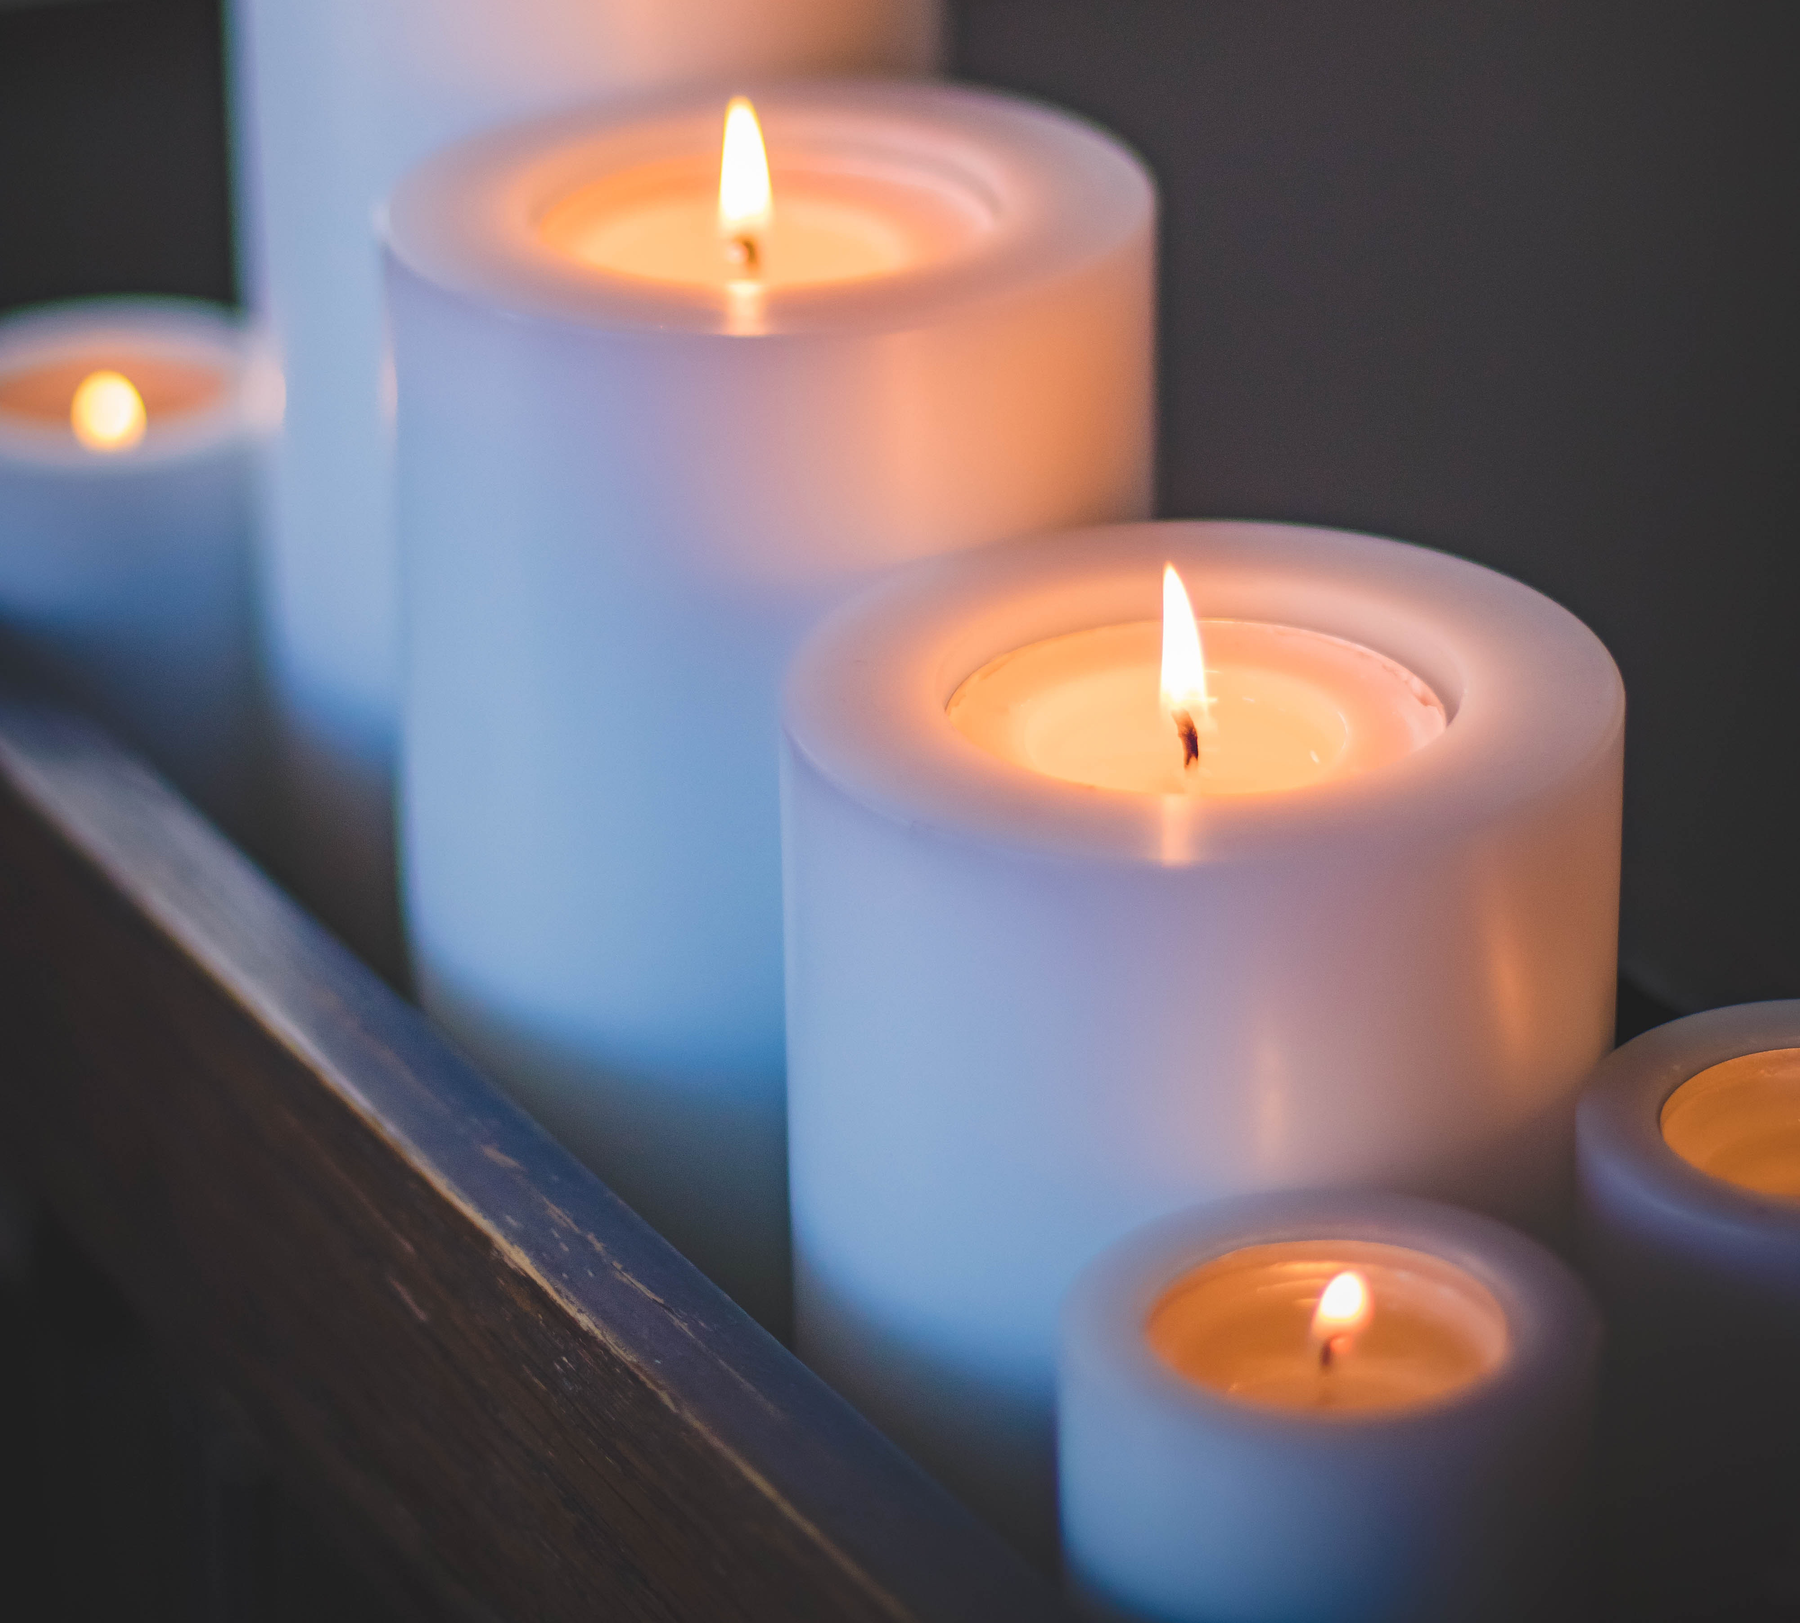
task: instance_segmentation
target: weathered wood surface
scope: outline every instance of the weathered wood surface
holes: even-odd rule
[[[370,1523],[454,1613],[497,1618],[1066,1620],[1055,1593],[707,1282],[153,777],[86,724],[32,707],[0,704],[0,1138],[168,1345],[238,1397],[275,1450]]]

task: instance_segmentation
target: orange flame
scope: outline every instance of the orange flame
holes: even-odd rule
[[[1208,704],[1204,658],[1197,621],[1182,581],[1172,564],[1167,564],[1163,580],[1163,628],[1161,670],[1161,696],[1164,709],[1203,712]]]
[[[1356,1336],[1366,1328],[1372,1316],[1372,1299],[1366,1280],[1357,1271],[1347,1270],[1335,1275],[1327,1284],[1319,1300],[1311,1324],[1311,1333],[1315,1343],[1338,1352],[1347,1351]]]
[[[86,377],[77,388],[71,400],[70,416],[71,428],[77,440],[90,451],[106,453],[128,450],[142,440],[148,423],[142,397],[129,380],[115,371],[99,370]]]
[[[772,216],[772,188],[765,146],[754,108],[748,98],[736,97],[728,105],[723,137],[718,208],[718,229],[735,251],[734,259],[752,274],[757,270],[758,236],[769,227]]]

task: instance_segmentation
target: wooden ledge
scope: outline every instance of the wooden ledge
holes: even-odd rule
[[[1049,1586],[722,1295],[148,771],[89,725],[45,709],[0,703],[0,1130],[7,1152],[114,1277],[165,1344],[237,1396],[278,1456],[362,1515],[449,1606],[476,1615],[536,1618],[982,1620],[1072,1618]]]

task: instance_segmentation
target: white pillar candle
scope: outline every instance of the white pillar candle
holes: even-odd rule
[[[939,53],[941,0],[419,0],[231,0],[239,240],[252,302],[286,373],[286,412],[264,500],[264,610],[283,731],[290,829],[285,860],[301,885],[367,952],[392,953],[391,756],[397,699],[396,592],[390,461],[392,382],[384,338],[375,214],[400,175],[435,149],[491,125],[586,100],[736,75],[929,69]]]
[[[1058,1377],[1058,1463],[1065,1561],[1073,1589],[1107,1615],[1181,1623],[1257,1619],[1457,1623],[1571,1616],[1579,1597],[1583,1494],[1600,1332],[1599,1317],[1578,1279],[1545,1249],[1497,1223],[1460,1210],[1393,1195],[1258,1196],[1182,1213],[1135,1232],[1089,1264],[1063,1311]]]
[[[1601,1065],[1580,1102],[1578,1156],[1584,1259],[1610,1321],[1604,1436],[1609,1586],[1620,1614],[1651,1619],[1800,1606],[1800,1387],[1794,1372],[1800,1365],[1800,1000],[1715,1010],[1658,1027],[1621,1048]]]
[[[1050,1408],[1055,1307],[1082,1260],[1140,1222],[1198,1199],[1284,1186],[1383,1186],[1447,1196],[1554,1232],[1567,1203],[1574,1092],[1612,1035],[1624,694],[1605,648],[1564,610],[1512,580],[1436,552],[1342,533],[1261,524],[1159,524],[1095,530],[918,566],[835,613],[802,649],[787,689],[783,798],[792,1192],[798,1345],[805,1357],[974,1502],[1039,1544],[1051,1524]],[[1156,658],[1165,561],[1173,561],[1209,637],[1205,697],[1187,696],[1200,756],[1189,768]]]
[[[172,299],[110,299],[49,307],[0,321],[0,640],[14,673],[91,710],[239,837],[248,834],[255,745],[249,494],[251,461],[259,433],[238,324],[222,310]]]
[[[679,97],[631,114],[588,113],[495,135],[451,151],[415,173],[396,195],[390,226],[408,648],[403,823],[408,928],[425,1003],[556,1133],[727,1288],[774,1323],[785,1313],[787,1251],[777,740],[779,676],[802,631],[833,598],[887,565],[1057,523],[1144,512],[1149,500],[1154,192],[1124,148],[1071,117],[971,89],[867,83],[790,87],[759,98],[774,181],[768,216],[720,219],[722,97]]]

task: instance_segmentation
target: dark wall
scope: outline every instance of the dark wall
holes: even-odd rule
[[[0,1],[0,309],[41,300],[105,293],[165,293],[228,300],[234,296],[221,75],[219,0],[71,0],[51,5]]]
[[[959,71],[1073,106],[1127,135],[1160,175],[1165,202],[1162,513],[1317,520],[1422,541],[1503,569],[1556,597],[1592,624],[1618,657],[1630,695],[1625,957],[1639,979],[1684,1006],[1800,993],[1800,353],[1793,310],[1800,288],[1794,201],[1800,113],[1794,66],[1800,10],[1786,0],[1559,0],[970,0],[959,9]]]
[[[1800,659],[1793,628],[1800,601],[1800,353],[1792,310],[1800,280],[1793,199],[1800,99],[1790,88],[1800,6],[1771,0],[962,0],[954,9],[960,71],[1069,104],[1124,132],[1158,169],[1165,195],[1163,512],[1289,518],[1349,525],[1431,543],[1506,569],[1557,597],[1594,625],[1621,661],[1631,698],[1625,955],[1640,980],[1684,1006],[1800,991]],[[92,0],[0,10],[0,307],[71,293],[136,290],[232,295],[216,0]]]

